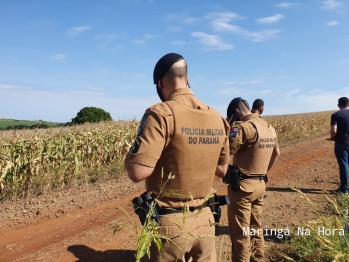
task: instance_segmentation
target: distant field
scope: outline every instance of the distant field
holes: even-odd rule
[[[37,124],[45,124],[51,126],[56,124],[58,124],[53,122],[39,121],[22,120],[6,119],[1,119],[0,117],[0,128],[2,128],[3,129],[8,127],[9,126],[17,126],[21,125],[30,126]]]
[[[132,145],[139,125],[137,120],[131,121],[114,121],[65,127],[61,126],[45,129],[38,129],[8,130],[0,130],[0,199],[3,197],[7,198],[33,195],[59,187],[63,187],[72,183],[84,181],[94,181],[98,178],[112,176],[120,173],[123,168],[123,160],[126,153]],[[322,134],[329,134],[330,124],[330,116],[334,111],[272,116],[261,116],[274,127],[280,144],[286,143]],[[14,123],[19,125],[24,123],[28,125],[36,124],[40,121],[26,121],[0,120],[1,124],[13,125]],[[1,188],[5,186],[5,192],[1,193]]]

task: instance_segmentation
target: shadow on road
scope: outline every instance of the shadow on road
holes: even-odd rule
[[[326,191],[327,190],[321,189],[306,189],[302,188],[304,189],[298,189],[304,193],[309,194],[326,194]],[[287,192],[298,193],[290,188],[272,187],[267,187],[266,192],[267,193],[269,191]],[[329,191],[327,192],[328,194],[329,192]]]
[[[74,254],[77,259],[76,262],[112,262],[116,261],[131,262],[135,261],[135,250],[115,250],[97,251],[87,246],[83,245],[72,245],[67,248],[68,251]]]

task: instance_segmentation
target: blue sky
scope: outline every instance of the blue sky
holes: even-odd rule
[[[290,2],[250,0],[191,1],[143,0],[96,1],[84,0],[59,1],[37,0],[26,1],[0,0],[0,118],[6,118],[68,122],[85,106],[99,107],[111,113],[114,120],[135,118],[140,119],[147,107],[159,102],[152,77],[155,64],[166,53],[174,52],[183,55],[187,62],[191,88],[196,96],[225,116],[227,106],[233,98],[241,96],[251,104],[257,97],[266,101],[264,115],[274,115],[331,110],[336,110],[338,97],[349,96],[349,29],[348,2],[333,0],[294,1]]]

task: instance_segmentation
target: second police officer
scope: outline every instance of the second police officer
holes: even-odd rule
[[[275,130],[272,126],[260,117],[258,113],[251,113],[250,108],[246,100],[237,97],[232,100],[227,109],[227,116],[228,122],[232,124],[229,136],[230,152],[232,158],[225,181],[229,180],[228,193],[230,204],[228,207],[228,223],[229,233],[232,243],[232,261],[236,262],[245,261],[259,261],[263,260],[264,254],[264,244],[262,222],[262,214],[263,200],[265,193],[266,174],[274,164],[280,153]],[[257,234],[248,234],[251,232],[260,232]],[[241,121],[235,121],[238,117]]]

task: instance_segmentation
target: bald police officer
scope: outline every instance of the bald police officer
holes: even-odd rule
[[[264,243],[262,225],[262,213],[263,199],[265,191],[266,174],[274,164],[280,153],[274,128],[259,116],[258,112],[252,114],[246,100],[244,100],[239,97],[232,100],[227,109],[227,118],[230,123],[234,122],[235,118],[239,117],[240,121],[235,122],[231,127],[229,136],[230,150],[232,157],[232,163],[229,167],[228,175],[232,176],[228,189],[228,193],[230,201],[228,208],[228,221],[229,233],[232,243],[232,261],[236,262],[243,261],[261,261],[264,256]]]
[[[227,170],[229,159],[229,143],[228,138],[229,126],[216,110],[206,105],[195,97],[188,84],[187,63],[180,54],[170,53],[162,57],[155,66],[153,76],[157,91],[162,102],[154,105],[147,109],[141,121],[136,140],[125,158],[125,164],[129,178],[135,182],[145,180],[146,189],[152,192],[158,207],[158,211],[160,219],[160,234],[168,237],[173,241],[163,242],[163,251],[159,252],[153,244],[150,249],[150,258],[146,255],[142,261],[188,261],[191,257],[193,261],[216,261],[216,256],[214,234],[215,234],[214,219],[209,207],[205,204],[212,190],[213,176],[223,177]],[[170,173],[174,178],[167,181],[165,186],[161,189]],[[184,207],[188,207],[188,212],[183,212]],[[200,237],[205,235],[210,237]],[[161,192],[161,196],[157,198]]]

